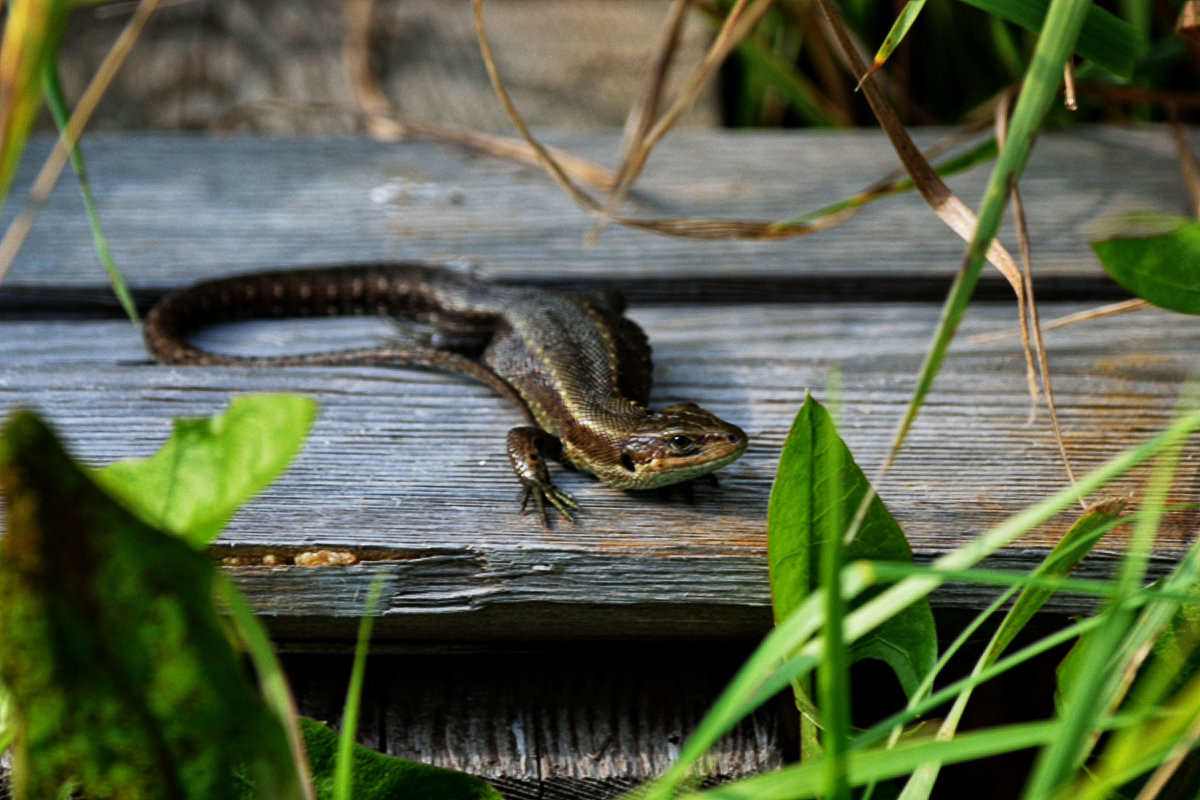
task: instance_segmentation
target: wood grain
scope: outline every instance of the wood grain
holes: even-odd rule
[[[128,134],[91,136],[83,148],[110,244],[132,285],[160,288],[234,271],[276,266],[395,259],[466,260],[507,278],[623,279],[740,277],[837,278],[847,294],[872,279],[951,275],[958,267],[965,247],[912,193],[876,202],[841,227],[803,240],[695,242],[610,226],[592,247],[583,240],[593,221],[574,206],[537,170],[427,142],[375,143],[353,138],[307,139],[214,138]],[[629,210],[637,215],[786,219],[847,198],[897,167],[897,159],[882,135],[872,131],[797,133],[684,132],[668,138],[652,159]],[[1164,127],[1079,129],[1041,136],[1022,184],[1041,279],[1101,275],[1087,242],[1103,232],[1104,216],[1137,208],[1189,213],[1188,198],[1178,175],[1171,133]],[[40,218],[7,286],[70,288],[103,285],[75,185],[64,179]],[[547,141],[611,166],[618,139],[617,133],[557,133]],[[969,205],[982,196],[988,169],[978,168],[948,181]],[[13,198],[20,198],[48,144],[44,140],[31,147]],[[926,143],[937,140],[938,132],[924,131],[919,138]],[[2,225],[20,204],[10,201]]]
[[[388,576],[382,634],[407,638],[754,635],[769,623],[764,557],[765,508],[778,454],[794,413],[810,388],[820,397],[835,371],[841,376],[844,437],[869,476],[877,468],[909,394],[938,310],[933,304],[633,308],[656,348],[656,405],[690,399],[741,425],[753,439],[748,456],[721,472],[721,488],[700,487],[694,502],[618,492],[582,474],[566,473],[560,479],[585,511],[578,525],[545,530],[535,518],[516,513],[516,486],[503,452],[504,433],[519,416],[485,388],[444,374],[373,368],[271,370],[158,366],[147,363],[136,332],[125,322],[20,321],[0,324],[0,406],[33,405],[56,423],[75,451],[89,463],[151,453],[168,432],[170,416],[215,413],[237,392],[298,391],[318,398],[322,410],[304,451],[288,474],[235,518],[217,552],[242,560],[234,572],[258,608],[286,632],[314,637],[340,635],[359,614],[366,587],[377,572]],[[989,303],[975,308],[896,469],[879,489],[922,560],[946,552],[1066,483],[1045,421],[1029,427],[1022,363],[1014,341],[972,345],[965,336],[1010,327],[1013,311]],[[1184,378],[1200,369],[1193,319],[1155,311],[1049,332],[1048,345],[1065,432],[1077,471],[1087,471],[1167,424]],[[235,351],[261,351],[352,344],[387,328],[377,320],[238,324],[213,332],[206,344]],[[1071,520],[1067,517],[1030,535],[996,562],[1030,567]],[[1157,545],[1163,559],[1174,558],[1189,544],[1197,511],[1171,515]],[[361,563],[351,568],[312,569],[288,565],[297,553],[321,549],[353,552]],[[1189,451],[1181,469],[1177,502],[1196,502],[1197,459]],[[978,604],[982,590],[958,588],[939,595],[944,604]],[[1138,495],[1143,477],[1136,473],[1108,489],[1113,494]],[[1078,310],[1079,305],[1047,304],[1046,317]],[[254,566],[269,554],[285,566]],[[1107,568],[1101,558],[1087,575]],[[1103,550],[1114,553],[1120,534]]]

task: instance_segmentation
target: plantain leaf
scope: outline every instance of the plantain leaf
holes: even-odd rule
[[[17,799],[54,797],[69,782],[88,798],[299,798],[299,782],[282,724],[268,710],[229,641],[212,599],[216,568],[212,560],[176,538],[150,527],[111,499],[67,455],[53,434],[32,413],[20,412],[0,432],[0,481],[7,507],[7,533],[0,545],[0,679],[9,691],[13,709],[13,781]]]
[[[1200,223],[1179,216],[1168,230],[1151,235],[1119,236],[1090,243],[1109,275],[1124,287],[1148,302],[1167,309],[1192,314],[1200,314]],[[1161,227],[1165,221],[1157,218],[1157,224]]]
[[[152,458],[119,461],[99,471],[96,479],[113,495],[151,525],[180,535],[196,546],[204,546],[217,537],[239,506],[268,485],[287,465],[299,450],[315,415],[315,402],[298,394],[245,395],[234,399],[225,414],[209,418],[176,419],[171,438]]]
[[[768,510],[768,559],[773,605],[777,624],[801,605],[817,584],[819,543],[824,537],[844,535],[844,524],[853,517],[870,485],[839,435],[826,409],[809,395],[798,412],[784,447]],[[920,599],[853,644],[852,659],[875,658],[889,664],[909,697],[936,660],[936,630],[928,600]],[[903,533],[881,500],[875,495],[857,537],[845,548],[845,562],[862,559],[912,562],[912,553]],[[857,600],[856,607],[873,596],[869,591]]]
[[[424,800],[503,800],[499,792],[481,779],[467,774],[388,756],[355,744],[352,751],[353,765],[353,797],[357,800],[393,800],[397,798],[420,798]],[[306,745],[308,759],[318,797],[322,800],[330,800],[333,796],[335,765],[338,756],[339,736],[325,725],[302,717],[300,721]]]

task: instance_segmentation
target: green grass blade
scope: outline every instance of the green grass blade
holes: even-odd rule
[[[908,0],[904,6],[879,49],[874,57],[872,66],[861,80],[865,80],[884,65],[895,49],[904,38],[924,6],[926,0]]]
[[[803,226],[815,220],[852,208],[858,208],[876,200],[913,190],[915,186],[911,178],[905,177],[880,188],[873,188],[859,193],[849,198],[777,224],[780,229]],[[965,152],[946,160],[935,166],[935,173],[943,178],[963,172],[981,163],[995,158],[998,152],[994,137],[990,137]]]
[[[258,678],[260,691],[268,709],[277,719],[287,735],[299,787],[305,800],[316,800],[308,769],[303,739],[298,722],[297,711],[293,695],[265,628],[241,593],[227,574],[219,571],[213,594],[227,611],[233,630],[253,665]]]
[[[850,659],[843,633],[846,605],[841,593],[841,577],[844,554],[843,535],[847,516],[843,503],[836,501],[831,504],[832,534],[818,541],[820,584],[827,589],[824,594],[824,622],[822,633],[825,644],[825,656],[818,666],[817,686],[820,698],[820,706],[825,722],[822,738],[825,766],[823,796],[835,800],[849,800],[850,790],[847,775],[846,751],[850,733]],[[843,481],[848,453],[844,446],[830,448],[830,468],[834,497],[839,500],[845,496],[846,487]],[[810,396],[805,403],[813,402]]]
[[[952,741],[920,740],[903,743],[891,749],[878,748],[849,754],[849,781],[854,787],[907,775],[920,764],[930,760],[954,763],[984,758],[1044,744],[1057,734],[1058,724],[1053,722],[1025,723],[966,734]],[[757,776],[704,791],[682,795],[677,800],[798,800],[823,796],[822,764],[818,763],[785,767],[775,772]]]
[[[1079,679],[1066,694],[1061,735],[1040,752],[1024,796],[1032,800],[1049,796],[1064,786],[1086,758],[1094,742],[1094,736],[1116,696],[1118,682],[1128,660],[1135,656],[1128,650],[1125,658],[1116,658],[1134,617],[1133,610],[1122,601],[1136,592],[1143,578],[1153,547],[1167,493],[1173,480],[1183,444],[1175,441],[1159,454],[1144,500],[1145,513],[1137,520],[1116,577],[1117,596],[1101,616],[1102,624],[1095,634],[1082,642]]]
[[[1034,571],[1034,577],[1062,577],[1069,573],[1094,547],[1104,533],[1110,530],[1124,502],[1112,502],[1088,511],[1072,526],[1042,563]],[[1016,636],[1042,607],[1055,591],[1054,587],[1027,585],[994,633],[988,647],[975,664],[971,674],[976,676],[996,661]],[[901,795],[901,800],[923,800],[930,795],[941,767],[940,763],[931,763],[922,766],[912,774]],[[937,737],[942,740],[953,738],[972,692],[972,686],[959,693],[939,729]]]
[[[854,749],[868,748],[888,738],[896,727],[909,724],[950,701],[964,691],[971,690],[997,677],[1029,660],[1097,629],[1101,621],[1095,618],[1087,618],[1060,629],[1001,659],[975,674],[971,674],[947,685],[930,694],[924,699],[895,713],[857,735],[852,743]]]
[[[1033,578],[1051,581],[1064,579],[1095,546],[1103,535],[1111,529],[1124,505],[1123,501],[1108,501],[1085,512],[1071,527],[1046,558],[1033,572]],[[981,661],[986,665],[994,661],[1010,645],[1012,641],[1057,590],[1053,585],[1030,585],[1025,587],[995,634]]]
[[[1077,48],[1079,55],[1119,77],[1128,78],[1132,76],[1140,43],[1137,31],[1112,13],[1098,7],[1092,7],[1087,12],[1078,37]],[[1049,0],[960,0],[1016,24],[1035,34],[1046,29],[1043,22],[1048,16]]]
[[[384,573],[379,573],[371,583],[360,622],[350,680],[343,712],[336,767],[334,775],[334,800],[351,800],[354,761],[353,756],[366,664],[373,627],[385,578]]]
[[[979,213],[975,234],[968,247],[964,263],[955,280],[945,303],[937,331],[922,366],[914,394],[893,441],[891,454],[898,453],[930,390],[980,277],[988,249],[997,234],[1012,184],[1018,179],[1028,160],[1036,133],[1057,93],[1064,67],[1071,55],[1090,4],[1089,0],[1053,0],[1028,73],[1011,119],[1008,138],[990,178]]]
[[[759,81],[778,93],[790,103],[792,108],[805,124],[817,127],[849,126],[850,121],[840,115],[833,115],[837,108],[830,109],[822,100],[819,89],[785,57],[752,34],[746,37],[738,46],[737,53],[744,63],[749,73],[756,76]]]
[[[139,316],[134,301],[119,272],[104,235],[78,142],[73,142],[71,148],[71,163],[77,175],[97,254],[107,272],[114,291],[125,313],[134,324],[139,324]],[[70,117],[70,112],[61,85],[56,64],[51,61],[46,61],[42,73],[42,82],[47,102],[60,133],[64,132]]]
[[[716,741],[757,705],[813,669],[825,653],[822,640],[807,641],[823,624],[823,600],[819,589],[765,638],[702,720],[684,746],[676,763],[657,781],[647,788],[644,800],[661,800],[670,796]],[[1200,428],[1200,413],[1186,413],[1165,430],[1136,447],[1123,452],[1070,486],[1012,517],[935,562],[937,568],[955,570],[970,567],[1077,502],[1078,496],[1087,496],[1165,448],[1183,441]],[[846,622],[846,640],[851,643],[941,585],[942,579],[933,574],[912,576],[876,596],[848,615]],[[843,579],[844,596],[850,601],[873,582],[873,577],[864,563],[848,564]],[[890,719],[879,733],[885,738],[897,722]]]

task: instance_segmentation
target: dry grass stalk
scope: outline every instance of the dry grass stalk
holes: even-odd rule
[[[1011,197],[1014,219],[1017,229],[1020,255],[1026,292],[1025,307],[1029,315],[1021,320],[1021,338],[1027,352],[1030,333],[1032,335],[1034,352],[1037,358],[1037,366],[1044,390],[1054,438],[1067,476],[1072,486],[1077,483],[1070,461],[1057,412],[1048,361],[1033,284],[1031,247],[1026,218],[1018,184],[1015,180],[1011,186]],[[996,108],[996,135],[998,145],[1003,148],[1007,132],[1007,121],[1012,93],[1008,93]],[[1036,397],[1030,408],[1028,423],[1032,425],[1036,416],[1037,406]],[[1027,379],[1036,391],[1036,381],[1030,372],[1031,364],[1026,358]],[[1080,495],[1079,501],[1085,512],[1087,508],[1086,499]]]
[[[921,195],[940,219],[966,241],[970,241],[974,234],[977,220],[974,214],[944,183],[918,149],[894,111],[883,96],[873,77],[862,82],[864,95]],[[1023,322],[1022,344],[1027,364],[1028,389],[1033,402],[1037,403],[1038,391],[1036,381],[1032,379],[1032,355],[1027,331],[1024,326],[1026,295],[1025,281],[1011,256],[998,240],[992,240],[986,256],[1009,282],[1017,296],[1019,313]],[[862,80],[867,68],[863,58],[855,48],[835,11],[827,0],[817,1],[833,30],[857,80]]]
[[[512,101],[499,75],[492,53],[483,18],[482,0],[472,0],[482,56],[490,79],[501,103],[511,120],[552,178],[571,199],[584,210],[626,226],[652,231],[667,235],[705,239],[749,238],[756,239],[786,238],[818,232],[841,223],[857,212],[856,208],[845,209],[807,222],[795,224],[772,221],[760,221],[696,218],[640,219],[609,215],[599,201],[577,186],[553,152],[534,137]],[[640,149],[642,165],[648,149],[670,127],[664,122],[674,116],[670,111],[655,126]],[[727,53],[733,45],[727,35],[713,48]],[[739,15],[731,27],[746,27],[751,11]]]
[[[1134,298],[1063,316],[1039,325],[1042,332],[1101,318],[1147,309],[1152,305],[1139,298]],[[1020,336],[1022,330],[1016,328],[1007,330],[975,335],[967,338],[966,343],[974,345],[991,343]]]

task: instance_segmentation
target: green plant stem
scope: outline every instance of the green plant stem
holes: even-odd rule
[[[824,598],[825,623],[822,631],[826,645],[825,655],[818,668],[818,687],[821,697],[820,708],[826,724],[823,739],[826,789],[825,796],[834,800],[846,800],[850,793],[847,772],[846,750],[850,732],[850,691],[849,661],[843,628],[846,610],[841,588],[843,541],[840,533],[845,527],[841,503],[834,503],[831,508],[832,520],[828,535],[820,542],[819,564],[821,586],[825,587]],[[843,451],[834,447],[830,452],[830,470],[835,479],[834,488],[835,496],[844,496],[845,489],[836,479],[843,475],[844,466],[840,458]]]
[[[279,663],[265,629],[229,576],[223,572],[217,572],[214,593],[227,608],[235,630],[255,668],[262,694],[267,706],[280,722],[287,735],[297,775],[297,781],[306,800],[317,800],[309,770],[295,702],[282,667]]]
[[[71,115],[60,82],[56,62],[48,59],[43,66],[42,81],[47,103],[56,124],[65,141],[70,141],[70,159],[78,179],[97,254],[107,272],[115,294],[127,316],[135,325],[139,324],[139,316],[133,299],[120,274],[107,243],[101,224],[78,142],[65,139],[65,132]]]
[[[385,578],[384,573],[379,573],[372,582],[368,591],[363,614],[359,626],[354,659],[343,712],[334,780],[334,800],[351,800],[353,777],[353,755],[367,658],[374,623]]]

